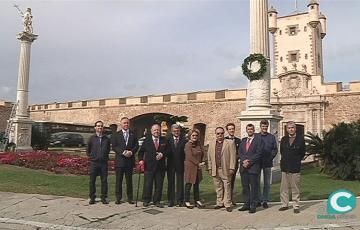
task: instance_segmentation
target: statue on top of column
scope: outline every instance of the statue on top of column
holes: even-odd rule
[[[20,9],[18,5],[14,5],[14,6],[18,11],[23,19],[24,31],[25,32],[31,34],[33,34],[32,19],[33,17],[31,12],[31,8],[27,8],[25,13],[23,13]]]

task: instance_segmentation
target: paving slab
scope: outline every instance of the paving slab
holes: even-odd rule
[[[268,230],[272,229],[279,230],[316,229],[360,229],[360,208],[358,207],[351,212],[333,219],[323,219],[326,212],[326,201],[312,201],[302,202],[301,212],[295,215],[292,209],[282,212],[278,211],[280,203],[270,203],[270,208],[266,209],[261,208],[254,214],[237,211],[238,206],[230,213],[223,209],[215,210],[210,205],[203,209],[189,209],[182,207],[172,207],[158,208],[154,206],[143,207],[141,201],[138,208],[125,202],[117,206],[113,201],[106,205],[99,202],[93,205],[89,205],[86,199],[46,195],[0,192],[0,229],[35,229],[39,230],[46,229],[72,229],[76,230],[95,229],[124,229],[128,230],[145,229],[153,230],[164,229],[180,229],[185,230],[200,229],[261,229]],[[356,198],[359,205],[360,199]]]

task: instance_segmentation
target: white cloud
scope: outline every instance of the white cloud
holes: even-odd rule
[[[238,66],[231,68],[224,71],[224,78],[227,84],[231,87],[246,87],[248,82],[247,81],[242,72],[242,68],[241,66]]]
[[[0,94],[3,95],[10,93],[12,91],[12,87],[5,86],[1,86],[0,89]]]
[[[0,100],[13,101],[15,100],[15,97],[16,93],[15,88],[7,86],[0,86]]]

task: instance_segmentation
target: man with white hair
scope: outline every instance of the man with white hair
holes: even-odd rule
[[[281,139],[280,146],[280,150],[281,158],[280,165],[282,173],[280,192],[281,206],[280,211],[284,211],[288,209],[289,203],[289,187],[292,193],[292,197],[294,201],[293,207],[294,209],[294,213],[300,213],[300,178],[301,162],[305,155],[305,145],[304,136],[300,135],[296,133],[296,125],[293,121],[289,121],[286,126],[287,134]]]
[[[151,200],[153,197],[153,202],[158,208],[163,208],[163,206],[160,202],[162,197],[163,184],[166,168],[165,160],[169,150],[168,143],[165,137],[161,137],[161,128],[159,124],[153,124],[151,128],[151,135],[147,136],[144,141],[139,151],[139,165],[145,165],[145,193],[143,205],[144,207],[148,207]],[[153,186],[155,182],[155,187],[154,196],[152,196]]]
[[[181,126],[177,124],[173,124],[171,127],[171,131],[172,135],[168,139],[170,150],[169,148],[169,153],[167,157],[167,168],[168,190],[168,194],[169,207],[173,207],[175,204],[181,207],[184,203],[184,166],[185,154],[184,149],[186,142],[185,138],[181,134]]]

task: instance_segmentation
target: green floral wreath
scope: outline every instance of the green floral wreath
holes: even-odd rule
[[[251,54],[246,58],[245,57],[244,62],[242,65],[243,74],[247,77],[250,81],[257,80],[261,79],[265,73],[267,69],[267,61],[263,54]],[[254,63],[252,62],[258,61],[260,65],[260,69],[256,72],[252,72],[251,69],[248,68],[249,64]]]

